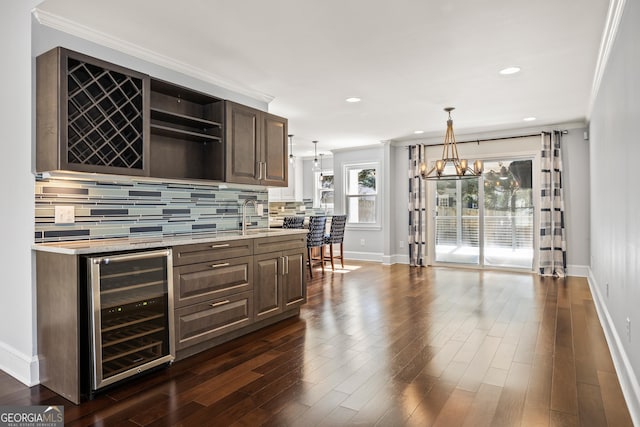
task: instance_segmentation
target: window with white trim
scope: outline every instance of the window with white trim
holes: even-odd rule
[[[314,203],[314,207],[319,208],[323,208],[331,211],[334,207],[334,176],[333,171],[314,172],[315,182]]]
[[[348,224],[356,224],[368,226],[379,226],[380,220],[378,193],[378,189],[379,163],[368,163],[364,164],[345,165],[345,196],[347,220]]]

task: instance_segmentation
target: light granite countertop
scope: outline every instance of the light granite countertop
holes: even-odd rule
[[[244,235],[239,231],[223,231],[215,233],[197,233],[186,235],[147,237],[139,237],[108,239],[84,240],[78,241],[56,242],[33,244],[32,249],[40,251],[71,255],[80,255],[111,252],[134,250],[159,248],[202,243],[277,236],[300,234],[305,234],[309,231],[305,229],[283,229],[250,229]]]

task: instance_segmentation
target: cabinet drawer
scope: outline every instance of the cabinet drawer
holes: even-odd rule
[[[173,251],[174,257],[173,262],[174,266],[206,262],[220,260],[228,258],[239,257],[252,255],[253,251],[252,239],[240,239],[236,240],[222,241],[190,245],[174,246]]]
[[[223,298],[216,299],[205,303],[200,303],[175,310],[175,329],[178,351],[248,325],[253,321],[253,292],[249,291],[236,294]]]
[[[304,248],[306,247],[306,234],[298,233],[297,234],[285,236],[276,236],[254,239],[254,254],[261,254],[286,250]]]
[[[174,267],[174,291],[175,307],[181,307],[191,304],[240,292],[252,290],[253,278],[253,260],[252,256],[246,256],[218,261]]]

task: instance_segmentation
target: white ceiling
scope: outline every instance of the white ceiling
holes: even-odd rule
[[[288,118],[297,156],[310,153],[312,140],[319,140],[318,151],[376,143],[385,140],[415,138],[414,130],[424,130],[426,135],[444,134],[446,118],[443,107],[456,106],[453,116],[456,133],[524,127],[585,120],[600,43],[608,7],[608,0],[394,0],[268,0],[180,0],[45,0],[36,9],[70,23],[201,70],[220,85],[272,99],[268,110]],[[513,76],[498,75],[500,68],[517,64],[523,71]],[[350,96],[363,99],[354,105],[344,101]],[[536,116],[536,122],[523,122],[524,117]]]

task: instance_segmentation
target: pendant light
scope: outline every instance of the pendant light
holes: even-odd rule
[[[322,161],[324,154],[322,153],[319,154],[320,158],[320,173],[319,180],[322,181],[323,181],[324,177],[323,176],[323,170]]]
[[[443,144],[443,149],[442,158],[436,161],[434,167],[427,171],[427,167],[425,163],[421,163],[420,168],[421,178],[429,180],[438,180],[455,179],[472,178],[480,176],[483,170],[483,164],[482,160],[475,160],[473,166],[473,170],[468,167],[468,163],[466,159],[460,159],[458,153],[453,128],[453,122],[451,118],[451,112],[455,107],[448,107],[443,109],[448,113],[447,128]]]
[[[314,158],[313,171],[315,172],[319,171],[319,167],[317,149],[317,145],[318,141],[316,140],[311,142],[314,144]]]
[[[294,135],[293,134],[289,134],[288,136],[289,140],[289,154],[288,159],[289,157],[289,163],[293,165],[295,160],[295,156],[293,154],[293,150],[292,146],[293,144],[292,140]]]

